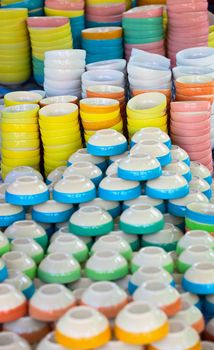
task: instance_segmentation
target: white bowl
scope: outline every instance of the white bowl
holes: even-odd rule
[[[203,193],[208,197],[210,197],[211,193],[211,189],[209,184],[203,179],[197,176],[193,176],[192,179],[189,184],[190,188],[190,189],[197,190]]]
[[[106,162],[105,159],[106,158],[95,156],[94,156],[88,153],[86,148],[83,148],[76,151],[76,152],[72,154],[68,160],[68,164],[70,165],[74,163],[75,162],[83,161],[87,161],[92,163],[96,165],[102,169],[102,165],[104,166]]]
[[[62,177],[63,174],[67,167],[65,166],[61,166],[59,167],[58,167],[51,172],[49,174],[46,180],[46,181],[48,185],[54,182],[59,181]]]
[[[21,220],[25,219],[25,213],[23,207],[7,203],[3,202],[0,202],[0,227],[7,227],[15,222],[17,221],[15,220]]]
[[[148,140],[153,140],[166,144],[170,146],[171,142],[169,137],[167,133],[163,132],[161,129],[154,127],[146,127],[141,129],[132,136],[131,141],[134,144],[141,142],[139,141]]]
[[[171,156],[173,160],[176,159],[184,162],[188,165],[190,165],[190,161],[188,153],[180,147],[176,145],[172,145],[171,150]]]
[[[5,178],[5,182],[10,184],[14,182],[17,178],[24,176],[35,176],[39,178],[37,179],[43,180],[43,178],[41,174],[38,171],[31,167],[27,166],[18,166],[20,167],[16,167],[10,172],[9,172]]]
[[[1,321],[2,323],[7,322],[12,322],[22,317],[26,314],[27,310],[27,303],[24,295],[14,287],[14,286],[7,283],[1,283],[0,286],[0,313]]]
[[[164,219],[165,223],[170,223],[182,229],[183,231],[184,223],[184,218],[178,217],[176,217],[168,213],[164,214]]]
[[[214,263],[207,263],[199,262],[190,267],[185,273],[184,276],[182,283],[184,290],[188,291],[194,294],[200,294],[198,295],[205,294],[214,294]]]
[[[117,338],[122,341],[127,342],[134,345],[142,345],[154,342],[163,338],[167,335],[168,331],[168,323],[166,315],[160,310],[156,308],[149,303],[145,302],[131,302],[120,311],[116,318],[115,323],[115,334]]]
[[[53,69],[46,67],[44,68],[45,80],[46,82],[50,80],[56,80],[58,83],[58,81],[79,80],[81,79],[81,75],[86,71],[83,69]]]
[[[177,263],[177,268],[179,272],[184,273],[192,266],[196,263],[200,263],[201,262],[206,263],[210,263],[214,262],[214,252],[212,249],[205,245],[191,245],[180,254]]]
[[[141,141],[132,148],[131,148],[130,152],[131,156],[133,154],[140,154],[145,153],[143,154],[148,154],[152,157],[156,158],[160,162],[161,166],[165,166],[171,162],[171,156],[169,148],[164,144],[160,142],[153,140],[145,140]]]
[[[106,60],[92,63],[86,65],[86,69],[87,71],[94,70],[117,70],[123,72],[125,72],[124,71],[126,67],[126,60],[124,59],[114,59],[110,60]]]
[[[115,70],[101,70],[95,71],[91,70],[93,71],[88,71],[82,74],[82,84],[83,84],[85,88],[92,85],[102,85],[106,84],[124,87],[124,75],[122,72]]]
[[[63,177],[65,177],[69,175],[75,174],[79,175],[83,175],[90,179],[96,185],[98,185],[102,178],[103,177],[102,172],[99,167],[94,164],[90,162],[84,161],[80,161],[72,164],[72,165],[65,169],[64,174],[63,172]]]
[[[120,215],[121,211],[120,205],[118,201],[107,201],[98,197],[93,200],[89,202],[81,203],[79,206],[79,208],[87,206],[94,206],[99,207],[104,210],[106,211],[114,218]]]
[[[111,231],[108,235],[117,236],[121,237],[124,241],[125,239],[131,247],[133,251],[137,251],[139,248],[140,243],[137,235],[129,234],[128,234],[121,230],[117,230],[115,227],[115,231]]]
[[[136,111],[136,112],[140,113],[141,110],[148,110],[152,108],[157,106],[160,104],[164,104],[165,107],[166,105],[166,96],[161,93],[152,92],[150,93],[146,93],[138,95],[129,100],[128,105],[127,103],[127,108],[131,110],[132,111]]]
[[[193,48],[190,48],[179,51],[176,55],[176,57],[177,65],[196,66],[208,66],[212,64],[213,64],[213,60],[214,52],[213,48],[203,47],[197,47]]]
[[[193,231],[186,232],[186,233],[178,242],[176,250],[177,254],[180,254],[190,246],[197,245],[202,245],[207,246],[211,249],[214,249],[214,239],[207,231],[197,230],[191,230]]]
[[[79,61],[80,60],[85,60],[86,55],[86,51],[85,50],[75,49],[63,49],[59,50],[45,51],[45,59],[49,60],[50,59],[67,59],[75,61],[75,60]]]
[[[23,252],[30,256],[37,264],[40,263],[44,256],[44,251],[42,247],[34,240],[31,238],[15,238],[11,243],[11,251],[18,251]]]
[[[46,59],[44,63],[45,63],[45,67],[47,67],[53,69],[57,68],[58,69],[84,69],[85,67],[85,59],[71,60],[68,58],[51,58],[47,59]]]
[[[97,156],[109,156],[116,155],[124,153],[127,149],[127,141],[125,137],[120,133],[115,130],[111,129],[101,129],[103,130],[99,130],[93,135],[92,135],[88,141],[87,145],[87,149],[90,154]]]
[[[201,75],[206,75],[213,76],[213,71],[211,68],[204,66],[186,66],[180,65],[178,66],[173,68],[173,77],[176,81],[176,79],[186,75],[194,75],[192,74]]]
[[[51,332],[42,339],[38,345],[36,349],[37,350],[65,350],[67,349],[56,343],[55,337],[55,333],[53,332]]]
[[[165,68],[159,67],[159,69],[152,69],[144,66],[144,62],[134,59],[136,60],[133,60],[131,59],[128,64],[127,66],[127,70],[128,74],[132,75],[133,77],[137,77],[138,80],[143,79],[147,80],[154,79],[161,79],[165,78],[168,82],[171,78],[171,70]]]
[[[47,91],[53,88],[59,91],[59,92],[62,91],[61,94],[65,94],[63,92],[67,90],[68,91],[70,91],[76,89],[80,89],[81,85],[81,82],[79,78],[69,81],[71,80],[61,80],[63,81],[58,80],[56,81],[45,77],[44,86],[45,91]]]
[[[183,176],[187,181],[190,181],[192,177],[191,173],[190,168],[185,162],[178,160],[172,160],[172,162],[164,167],[163,169],[166,171],[171,171]]]
[[[8,269],[17,269],[22,272],[24,273],[33,280],[35,278],[36,272],[36,265],[33,259],[25,253],[21,251],[10,251],[12,252],[5,253],[2,258]]]
[[[147,205],[152,206],[159,210],[163,213],[165,212],[165,206],[163,200],[157,199],[152,198],[145,195],[142,195],[137,198],[132,200],[126,201],[124,201],[123,205],[123,209],[126,209],[131,206],[137,204],[143,204]]]
[[[107,235],[99,238],[93,245],[91,249],[91,253],[94,254],[92,253],[98,252],[104,250],[113,250],[117,252],[123,256],[128,260],[130,260],[132,256],[132,250],[130,246],[126,240],[116,235],[114,235],[110,234],[112,235]]]
[[[59,284],[51,284],[49,285],[45,285],[39,288],[34,294],[29,303],[29,313],[33,318],[41,321],[52,322],[57,320],[69,309],[75,306],[76,302],[74,297],[71,291],[64,286]]]
[[[123,342],[116,340],[112,340],[107,343],[107,344],[102,347],[98,348],[98,350],[146,350],[140,345],[135,345],[127,344]],[[211,349],[206,349],[209,350],[213,350]]]
[[[27,299],[30,299],[34,293],[35,291],[35,287],[33,283],[29,277],[28,276],[17,269],[8,269],[8,278],[4,282],[14,286],[15,288],[23,293]]]
[[[193,328],[200,334],[204,329],[205,328],[205,324],[202,312],[199,309],[199,308],[193,305],[186,301],[183,301],[181,310],[175,315],[174,315],[173,319],[176,320],[184,322],[184,323]]]
[[[144,63],[145,62],[151,64],[152,66],[155,65],[155,66],[158,65],[163,67],[167,69],[169,69],[171,64],[169,59],[163,56],[145,51],[140,49],[132,48],[130,61],[139,61]]]
[[[35,221],[39,222],[52,223],[56,224],[58,222],[63,222],[68,221],[70,217],[74,211],[73,205],[69,204],[59,203],[54,200],[49,200],[46,202],[32,207],[32,217]]]
[[[21,337],[14,333],[10,332],[1,332],[0,337],[0,346],[2,349],[3,350],[31,350],[31,348],[29,344]]]
[[[211,174],[208,168],[203,165],[203,164],[193,161],[191,161],[190,166],[191,171],[193,176],[198,176],[206,180],[206,179],[210,179],[211,178]]]

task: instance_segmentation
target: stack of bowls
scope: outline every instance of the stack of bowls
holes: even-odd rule
[[[168,56],[172,61],[172,65],[175,66],[176,62],[176,54],[177,52],[186,48],[200,46],[207,46],[208,42],[209,25],[208,16],[207,5],[207,1],[201,0],[195,0],[188,2],[185,0],[181,0],[177,1],[173,0],[167,0],[168,24],[168,35],[167,40],[168,52]]]
[[[214,86],[213,77],[211,76],[199,75],[186,75],[175,80],[176,94],[176,101],[207,100],[213,102]]]
[[[150,92],[155,91],[163,93],[166,96],[168,104],[169,104],[171,96],[171,79],[170,60],[160,55],[154,54],[139,50],[133,49],[128,65],[127,69],[128,73],[128,77],[130,88],[131,94],[135,96],[135,95],[146,92]]]
[[[0,60],[1,64],[0,71],[0,84],[7,85],[18,85],[23,83],[29,79],[31,70],[30,65],[30,45],[27,30],[26,24],[25,20],[27,19],[27,10],[19,8],[20,9],[0,9],[0,28],[1,32],[0,43]]]
[[[72,40],[71,29],[69,19],[62,17],[32,17],[27,19],[28,28],[30,36],[32,51],[32,59],[34,78],[39,85],[43,85],[44,79],[44,55],[46,51],[58,49],[68,49],[72,48]]]
[[[152,92],[150,93],[146,93],[140,94],[130,99],[127,105],[127,115],[128,131],[130,139],[133,135],[135,133],[141,129],[147,127],[159,127],[162,131],[166,132],[168,131],[167,126],[167,115],[166,111],[167,103],[166,96],[161,93],[157,92]]]
[[[44,73],[44,87],[45,91],[48,96],[70,95],[77,96],[79,99],[81,96],[81,76],[85,69],[85,58],[86,54],[84,50],[68,49],[70,50],[57,50],[49,51],[45,52]]]
[[[209,203],[204,203],[200,202],[202,203],[191,203],[187,205],[185,220],[186,229],[187,231],[194,230],[201,230],[209,232],[212,235],[214,235],[214,214],[213,216],[214,205]]]
[[[119,59],[123,58],[123,50],[122,27],[100,27],[98,28],[92,28],[86,29],[82,31],[82,48],[85,49],[87,54],[86,59],[87,63],[91,63],[99,61],[115,59]]]
[[[87,88],[96,85],[111,85],[124,88],[125,86],[125,78],[123,73],[119,71],[113,70],[94,70],[96,71],[91,70],[93,71],[88,71],[82,74],[82,98],[86,97],[86,92]]]
[[[28,11],[28,15],[29,17],[34,16],[42,16],[44,12],[43,13],[43,9],[44,1],[42,0],[2,0],[1,3],[2,8],[26,8]]]
[[[63,1],[65,2],[58,0],[45,0],[45,15],[48,16],[60,16],[67,17],[69,18],[72,30],[73,43],[73,47],[76,48],[81,48],[81,31],[85,28],[84,7],[84,1],[82,0],[78,0],[72,1],[74,0]]]
[[[132,48],[136,48],[151,52],[156,53],[163,55],[165,54],[164,43],[163,16],[163,7],[156,5],[149,6],[142,6],[134,8],[124,13],[123,12],[123,16],[122,25],[124,30],[125,52],[127,60],[129,59],[131,52]]]
[[[88,140],[97,130],[110,128],[122,132],[123,130],[123,124],[120,112],[120,106],[118,101],[113,99],[105,98],[87,98],[80,101],[80,114],[82,123],[84,130],[85,141],[87,142]]]
[[[31,166],[38,170],[39,170],[40,158],[40,142],[39,137],[38,114],[39,106],[36,104],[22,104],[17,106],[6,107],[1,111],[2,119],[1,117],[2,137],[2,147],[1,151],[2,157],[2,161],[1,165],[3,178],[14,168],[18,166]]]
[[[78,107],[76,104],[68,103],[56,103],[44,107],[40,109],[39,114],[39,120],[41,136],[44,149],[44,165],[46,178],[49,173],[59,166],[65,166],[70,155],[78,149],[82,147],[82,143],[78,118]]]
[[[112,2],[112,0],[104,0],[106,1],[98,0],[100,1],[94,0],[86,0],[86,27],[90,27],[89,28],[93,27],[114,26],[121,26],[122,18],[122,14],[126,9],[126,0],[120,0]]]
[[[211,148],[210,125],[210,117],[211,109],[209,101],[189,101],[187,102],[171,102],[171,118],[170,123],[171,135],[173,143],[179,146],[189,153],[190,158],[194,161],[197,161],[204,165],[212,172],[212,152]]]

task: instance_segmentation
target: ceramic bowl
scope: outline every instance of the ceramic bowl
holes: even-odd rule
[[[90,236],[94,236],[103,235],[109,233],[113,228],[113,222],[112,218],[109,213],[98,207],[94,206],[87,206],[81,208],[74,213],[70,218],[69,227],[70,231],[77,235]]]
[[[149,303],[145,302],[131,302],[120,311],[116,318],[115,323],[115,332],[116,338],[123,342],[135,345],[142,345],[154,342],[159,340],[163,338],[167,335],[168,331],[168,323],[166,315],[160,310],[156,308]]]
[[[197,176],[193,176],[192,179],[189,184],[190,188],[190,189],[197,190],[203,193],[209,199],[211,198],[212,194],[212,192],[209,184],[203,179]]]
[[[120,178],[115,174],[113,174],[106,177],[100,182],[98,192],[99,190],[99,197],[105,200],[114,201],[121,201],[130,200],[138,197],[141,193],[141,187],[139,182],[126,180]]]
[[[69,175],[81,175],[85,176],[91,180],[95,185],[96,186],[99,184],[103,177],[102,172],[99,167],[89,162],[85,161],[79,161],[81,162],[76,162],[74,163],[65,170],[63,174],[63,177],[65,177]]]
[[[190,164],[190,169],[193,176],[197,176],[200,177],[205,180],[210,184],[212,183],[212,177],[210,172],[209,169],[202,164],[194,161],[193,160]]]
[[[61,318],[57,324],[55,334],[57,343],[63,346],[71,348],[77,348],[81,350],[88,348],[96,348],[105,345],[110,339],[111,334],[109,324],[105,316],[96,310],[90,307],[83,306],[79,306],[74,308],[70,310]],[[87,333],[86,334],[85,329],[88,329]]]
[[[72,256],[80,263],[81,263],[87,260],[88,254],[88,249],[85,243],[80,239],[74,235],[69,233],[63,233],[59,235],[58,236],[49,246],[47,252],[49,254],[53,253],[58,252],[66,253]]]
[[[112,70],[111,69],[120,71],[124,71],[124,70],[126,66],[126,60],[122,59],[113,59],[111,60],[106,60],[98,62],[96,62],[89,64],[86,65],[86,69],[87,71],[92,70],[96,70],[100,69],[103,70],[108,69]]]
[[[79,208],[87,206],[94,206],[99,207],[104,210],[108,212],[113,218],[115,218],[120,215],[121,211],[120,205],[118,201],[106,201],[98,197],[93,200],[89,202],[81,203],[79,206]]]
[[[176,320],[181,321],[195,329],[199,334],[204,331],[205,325],[205,324],[203,316],[201,312],[196,306],[192,305],[188,302],[187,301],[183,301],[181,310],[175,315],[174,315],[173,319]]]
[[[58,230],[54,233],[53,234],[50,239],[50,243],[54,242],[54,241],[58,236],[66,234],[71,234],[71,233],[68,228],[69,224],[68,222],[67,224],[61,227],[57,228]],[[90,249],[93,243],[93,241],[92,237],[81,236],[81,238],[79,237],[80,240],[85,243],[88,248],[89,249]]]
[[[171,171],[183,176],[188,182],[191,180],[192,176],[190,169],[190,167],[184,162],[177,160],[172,160],[172,162],[166,166],[164,167],[164,171]]]
[[[169,284],[173,286],[175,285],[175,283],[170,273],[161,267],[156,266],[144,266],[146,267],[141,267],[132,275],[131,275],[128,286],[128,290],[131,295],[136,291],[136,289],[146,282],[152,280],[157,280],[166,284],[167,285]]]
[[[17,91],[15,92],[11,92],[5,95],[4,97],[5,105],[7,106],[11,106],[21,104],[37,104],[42,98],[42,96],[40,94],[27,91]]]
[[[162,172],[161,167],[159,161],[155,158],[151,157],[150,155],[139,153],[135,154],[135,153],[122,160],[118,163],[118,176],[126,180],[137,181],[144,181],[156,178],[160,176]]]
[[[200,339],[198,334],[194,329],[189,326],[185,325],[183,322],[175,320],[171,320],[169,323],[169,332],[167,336],[162,340],[158,342],[156,342],[149,346],[149,350],[159,350],[164,348],[166,350],[171,350],[175,343],[180,344],[179,349],[184,350],[190,349],[191,348],[200,349]]]
[[[138,253],[135,254],[133,258],[131,263],[131,267],[132,273],[136,272],[140,267],[161,267],[168,271],[170,273],[172,273],[174,269],[174,264],[172,259],[170,255],[165,252],[162,248],[156,247],[144,247],[146,248],[141,248]]]
[[[67,204],[59,203],[54,200],[49,200],[46,202],[33,207],[32,212],[32,219],[39,222],[52,223],[63,222],[68,221],[74,211],[73,205],[71,204]]]
[[[65,284],[80,279],[80,266],[76,259],[68,254],[64,253],[60,253],[56,252],[58,253],[54,253],[47,255],[40,264],[38,268],[38,277],[46,283],[60,283]]]
[[[130,207],[123,212],[120,218],[120,229],[130,234],[140,234],[144,235],[153,233],[163,229],[164,225],[163,216],[161,212],[157,209],[151,206],[147,205],[135,204]]]
[[[142,195],[137,198],[133,200],[125,201],[124,200],[123,207],[124,210],[128,208],[133,205],[138,204],[153,206],[154,207],[163,213],[165,213],[165,205],[163,200],[157,199],[152,198],[145,195]]]
[[[201,342],[202,346],[202,350],[214,350],[214,345],[212,341],[203,341]]]
[[[95,156],[88,153],[86,148],[83,148],[76,151],[76,152],[72,154],[68,160],[68,165],[70,165],[74,163],[74,162],[85,161],[91,162],[91,163],[96,165],[103,171],[106,169],[107,165],[106,159],[102,157]]]
[[[160,142],[153,140],[143,140],[141,141],[131,148],[130,152],[131,156],[133,154],[148,154],[152,157],[157,159],[161,165],[161,166],[165,166],[171,162],[171,154],[169,148],[164,144]]]
[[[133,301],[143,301],[148,302],[159,308],[164,311],[167,316],[170,317],[174,316],[176,313],[180,311],[181,307],[181,300],[180,295],[175,288],[160,281],[155,279],[156,280],[150,280],[145,282],[139,286],[133,295]]]
[[[61,166],[57,168],[51,172],[49,174],[47,177],[46,182],[49,186],[50,184],[60,180],[61,179],[63,174],[66,169],[66,166]]]
[[[22,272],[17,269],[8,269],[8,277],[5,281],[5,282],[14,286],[18,290],[22,292],[26,298],[26,299],[30,299],[34,293],[35,292],[35,288],[34,284],[28,276]]]
[[[213,326],[214,324],[214,320],[213,318],[207,323],[204,334],[204,339],[212,342],[213,344],[214,338]]]
[[[39,288],[35,293],[31,299],[29,305],[29,312],[30,316],[37,320],[51,322],[58,320],[66,311],[75,306],[76,302],[72,292],[62,285],[58,284],[52,284],[50,285],[45,285]]]
[[[16,205],[34,205],[42,203],[48,200],[49,198],[49,194],[48,189],[46,185],[43,181],[38,179],[37,177],[31,176],[23,176],[25,177],[20,177],[15,180],[8,188],[6,192],[6,201],[9,203]]]
[[[154,198],[167,199],[174,199],[183,197],[189,193],[189,187],[187,181],[182,176],[172,172],[165,171],[164,170],[162,174],[158,179],[150,180],[148,181],[146,185],[146,194]]]
[[[92,85],[102,85],[106,84],[118,86],[123,87],[124,85],[124,75],[122,72],[114,70],[101,70],[103,71],[97,70],[95,71],[91,70],[93,71],[88,71],[82,74],[82,83],[85,88]]]
[[[214,225],[214,205],[209,203],[202,203],[204,202],[198,203],[194,202],[187,205],[186,216],[188,219],[198,221],[201,223],[210,224],[210,225]]]
[[[64,49],[62,50],[57,50],[47,51],[45,54],[45,58],[48,59],[64,59],[81,60],[85,60],[86,55],[86,51],[85,50],[75,49]]]
[[[39,264],[44,257],[44,251],[42,247],[35,241],[31,238],[15,238],[11,243],[11,251],[18,251],[23,252],[30,256],[35,262],[37,264]]]
[[[44,228],[33,220],[20,220],[22,221],[17,221],[15,222],[5,230],[5,234],[9,240],[12,240],[16,238],[32,238],[44,248],[46,248],[48,240],[46,232]]]
[[[55,337],[55,333],[53,332],[51,332],[43,338],[38,345],[36,349],[39,350],[65,350],[66,348],[56,343]]]
[[[191,230],[193,231],[186,232],[186,233],[178,242],[176,249],[177,254],[179,255],[190,246],[199,245],[209,247],[210,249],[214,249],[214,239],[208,232],[200,230]]]
[[[10,244],[8,239],[5,235],[4,233],[0,232],[0,257],[4,254],[8,252],[9,250],[10,252]]]
[[[180,147],[176,145],[172,145],[171,149],[171,153],[172,161],[173,159],[182,161],[188,165],[190,165],[190,159],[188,153]]]
[[[177,267],[178,271],[184,274],[190,267],[196,263],[202,262],[207,263],[212,263],[214,260],[214,251],[210,248],[208,246],[202,245],[192,245],[194,246],[190,246],[180,254],[177,263]]]
[[[98,281],[111,281],[116,280],[122,278],[127,275],[128,271],[128,265],[126,259],[121,255],[115,251],[111,250],[103,250],[97,252],[91,256],[88,260],[86,264],[85,271],[87,277],[93,280]]]
[[[50,327],[47,323],[41,322],[32,318],[28,316],[25,316],[13,322],[7,323],[3,325],[3,331],[12,332],[17,334],[26,340],[29,344],[33,344],[37,343],[50,332]]]
[[[143,247],[150,246],[155,246],[163,248],[164,250],[168,252],[173,251],[175,250],[178,242],[181,237],[183,237],[183,232],[178,228],[172,224],[168,223],[166,223],[163,229],[153,234],[144,236],[142,238],[142,245]]]
[[[144,140],[155,140],[159,142],[163,143],[169,148],[171,148],[171,141],[168,135],[164,132],[158,128],[154,127],[146,127],[148,128],[143,128],[134,134],[131,139],[131,146],[133,146],[138,143]]]
[[[1,208],[0,217],[0,227],[5,228],[3,227],[7,227],[11,225],[18,220],[22,220],[25,219],[25,213],[22,206],[17,206],[7,203],[0,203],[0,210]]]
[[[140,345],[135,345],[127,344],[123,342],[116,340],[111,340],[104,346],[97,349],[102,350],[146,350]]]
[[[188,65],[198,66],[211,65],[212,63],[212,58],[214,53],[213,48],[203,47],[194,48],[191,48],[185,49],[179,52],[176,56],[177,63],[180,65],[183,64],[190,66]]]
[[[123,231],[119,230],[116,228],[115,227],[115,231],[111,231],[108,235],[114,236],[118,236],[119,237],[123,240],[124,240],[128,243],[132,250],[132,251],[136,251],[138,250],[140,246],[140,242],[137,235],[129,234],[128,234]]]
[[[54,187],[53,193],[53,197],[56,201],[69,204],[79,203],[86,202],[92,200],[96,197],[96,193],[94,184],[88,179],[85,176],[81,175],[69,175],[56,183]]]
[[[4,323],[8,322],[12,322],[22,317],[26,314],[27,310],[27,305],[26,300],[23,294],[14,287],[14,286],[7,283],[1,283],[0,288],[0,312],[1,322]]]
[[[57,103],[74,103],[76,104],[78,100],[76,96],[69,95],[67,96],[56,96],[45,98],[40,101],[40,106],[43,107],[50,104]]]
[[[214,294],[214,263],[206,262],[199,262],[190,267],[185,273],[183,278],[182,285],[184,289],[185,290],[190,292],[194,294],[205,295]]]
[[[109,319],[115,318],[120,310],[128,303],[128,297],[126,293],[113,282],[104,282],[96,282],[90,285],[85,291],[82,296],[81,301],[81,305],[85,305],[90,306],[96,309],[105,315]]]
[[[1,332],[0,337],[0,346],[5,350],[31,350],[31,348],[27,341],[23,339],[23,338],[16,334],[11,332]]]
[[[125,259],[130,260],[132,257],[132,250],[130,246],[126,240],[122,238],[117,235],[109,235],[101,237],[94,243],[94,244],[91,249],[91,253],[93,254],[96,252],[98,252],[104,250],[112,250],[117,252],[122,255]]]
[[[29,278],[33,280],[35,278],[36,272],[36,265],[33,259],[25,253],[20,251],[12,251],[3,255],[2,258],[6,265],[8,269],[17,269],[21,271],[26,274]]]
[[[27,166],[20,166],[15,168],[10,172],[9,172],[5,178],[5,182],[10,184],[14,182],[17,178],[25,176],[36,176],[38,179],[43,180],[43,179],[42,175],[38,171],[31,167]]]
[[[87,146],[87,151],[91,154],[95,156],[111,156],[121,154],[126,151],[127,151],[127,142],[125,138],[125,137],[115,130],[111,129],[104,129],[96,132],[89,140]]]

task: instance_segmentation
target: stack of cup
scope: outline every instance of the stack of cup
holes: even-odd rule
[[[201,0],[193,0],[188,2],[185,0],[167,0],[168,24],[168,33],[167,42],[168,52],[168,56],[172,61],[172,65],[175,66],[176,62],[176,54],[177,52],[186,48],[200,46],[207,46],[208,42],[209,25],[208,16],[207,5],[208,7],[207,1]]]
[[[128,79],[130,86],[130,91],[133,96],[143,93],[148,92],[161,92],[166,96],[168,104],[169,104],[171,96],[171,79],[170,60],[160,55],[154,54],[139,50],[133,49],[128,65],[127,69],[128,73]]]
[[[112,2],[112,0],[104,0],[106,1],[98,0],[100,1],[94,0],[86,0],[86,27],[90,27],[89,28],[93,27],[114,26],[121,26],[122,18],[122,14],[126,9],[126,1],[124,0],[119,0]]]
[[[87,63],[91,63],[99,61],[115,59],[119,59],[123,58],[123,50],[122,27],[100,27],[98,28],[92,28],[86,29],[82,31],[82,48],[85,49],[87,54],[86,59]]]
[[[210,121],[211,107],[209,101],[189,101],[185,102],[171,102],[171,118],[170,123],[171,135],[173,143],[179,146],[189,153],[191,160],[200,162],[212,171],[212,152],[211,148],[210,125]]]
[[[28,15],[29,17],[34,16],[41,16],[44,14],[43,9],[44,1],[42,0],[2,0],[1,3],[2,8],[26,8],[28,11]]]
[[[86,54],[84,50],[68,49],[70,50],[57,50],[49,51],[45,52],[44,73],[44,88],[47,96],[70,95],[77,96],[79,99],[81,96],[81,76],[85,69],[85,58]]]
[[[72,1],[74,0],[63,1],[65,2],[58,0],[45,0],[45,12],[46,16],[60,16],[67,17],[69,18],[72,30],[73,43],[73,47],[76,48],[81,48],[81,31],[85,28],[84,7],[84,1],[82,0],[78,0]]]
[[[167,126],[167,114],[166,110],[167,104],[166,96],[161,93],[155,92],[150,93],[146,93],[140,94],[130,99],[127,105],[127,117],[128,129],[129,137],[131,138],[133,134],[143,128],[148,127],[159,127],[162,131],[166,132],[168,131]]]
[[[80,114],[82,123],[84,130],[85,141],[87,142],[88,140],[97,130],[110,128],[122,132],[123,130],[123,124],[120,112],[120,106],[118,101],[113,99],[105,98],[87,98],[80,101]]]
[[[0,60],[1,64],[0,69],[0,84],[7,85],[18,85],[23,83],[29,79],[31,70],[30,65],[30,45],[28,36],[26,23],[27,15],[27,9],[21,8],[15,9],[0,9],[0,29],[1,33],[0,40]]]
[[[72,40],[71,29],[70,24],[68,19],[63,17],[32,17],[27,20],[31,43],[32,51],[32,58],[34,78],[39,85],[43,85],[44,81],[44,55],[46,51],[54,50],[59,49],[68,49],[72,48]]]
[[[124,31],[125,48],[125,52],[127,60],[128,60],[131,54],[132,48],[136,48],[151,52],[156,53],[163,55],[165,54],[164,43],[163,16],[163,7],[151,5],[152,6],[142,6],[134,8],[124,13],[123,16],[122,24]]]
[[[36,104],[22,104],[3,108],[1,112],[2,117],[1,121],[2,133],[2,147],[1,151],[2,157],[2,161],[1,165],[3,178],[5,178],[7,174],[17,166],[31,166],[39,171],[40,159],[40,141],[39,137],[38,114],[39,106]]]
[[[49,173],[58,167],[67,165],[67,160],[71,154],[75,152],[78,149],[82,147],[82,142],[81,138],[79,122],[78,117],[78,107],[76,104],[68,103],[58,103],[54,104],[51,104],[40,109],[39,114],[39,122],[42,141],[44,149],[44,165],[46,178]]]

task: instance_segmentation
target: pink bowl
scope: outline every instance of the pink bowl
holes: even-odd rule
[[[182,122],[181,120],[172,118],[172,114],[171,113],[170,124],[171,126],[175,128],[184,128],[187,130],[200,130],[208,128],[210,129],[210,120],[206,120],[199,122],[195,122],[198,120],[194,116],[187,118],[186,119],[184,115]],[[179,120],[179,122],[176,121]]]
[[[197,12],[197,16],[193,13],[195,12],[177,13],[173,11],[170,11],[170,8],[168,11],[168,18],[170,22],[172,21],[174,25],[178,23],[179,23],[186,26],[188,25],[188,22],[185,21],[189,21],[189,24],[194,24],[202,22],[206,20],[208,20],[208,16],[207,12],[201,11],[202,12]]]
[[[84,2],[83,0],[79,1],[72,2],[67,0],[59,0],[61,1],[55,0],[46,0],[45,3],[46,7],[53,9],[60,10],[83,10],[84,8]]]
[[[210,111],[211,109],[211,103],[208,101],[192,101],[184,102],[186,101],[183,101],[179,102],[171,102],[170,107],[172,112],[199,112]]]
[[[206,164],[209,164],[212,159],[212,152],[210,148],[210,154],[205,158],[201,158],[197,159],[197,161],[206,166],[208,165]]]
[[[28,26],[31,27],[36,28],[43,27],[48,28],[55,27],[59,27],[69,23],[69,19],[64,17],[60,17],[28,17],[27,22]]]
[[[132,49],[133,47],[143,50],[145,50],[157,48],[159,49],[163,47],[164,45],[164,40],[161,40],[153,43],[143,44],[125,44],[125,47],[130,48]]]
[[[211,148],[209,148],[203,151],[198,151],[192,152],[191,150],[189,156],[191,153],[191,160],[194,160],[192,161],[199,159],[208,158],[206,157],[210,156],[211,150]]]
[[[113,15],[120,14],[124,12],[126,8],[125,3],[112,4],[111,2],[111,5],[103,5],[91,6],[87,6],[87,15],[93,15],[97,16],[105,14],[106,15]],[[48,0],[50,1],[52,0]]]
[[[208,139],[210,144],[210,134],[205,134],[201,136],[193,137],[186,137],[178,136],[172,133],[171,132],[171,137],[172,137],[175,144],[179,144],[188,145],[194,145],[199,143],[203,143],[204,144],[204,148],[203,146],[202,150],[207,148],[210,146],[206,147],[205,144],[205,142],[206,144]]]
[[[163,6],[155,5],[150,5],[146,6],[143,6],[135,7],[132,9],[124,13],[123,14],[123,18],[146,18],[161,17],[163,14]]]
[[[185,128],[185,125],[182,126],[184,127],[178,128],[173,126],[171,122],[170,127],[171,131],[174,135],[184,137],[190,137],[188,138],[195,137],[199,137],[204,135],[205,134],[209,134],[210,132],[210,127],[205,129],[201,129],[191,130]]]
[[[187,39],[184,33],[179,33],[177,34],[169,32],[168,36],[168,40],[171,41],[175,40],[175,36],[176,37],[176,41],[175,45],[177,46],[178,45],[191,43],[192,44],[197,44],[198,42],[202,43],[207,41],[208,30],[204,35],[197,36],[197,35],[192,33],[188,31],[189,35],[193,35],[195,36],[190,38],[189,36]]]
[[[86,17],[88,21],[97,22],[97,23],[102,22],[120,22],[122,20],[122,16],[121,14],[119,15],[110,15],[112,16],[107,15],[98,15],[98,16],[87,14]],[[102,13],[104,14],[104,12]]]
[[[184,3],[186,2],[172,3],[168,3],[167,1],[167,5],[168,11],[170,11],[178,13],[189,12],[193,12],[197,11],[198,12],[202,11],[206,11],[208,7],[207,4],[207,2],[203,2],[199,1],[201,2],[190,2]]]

